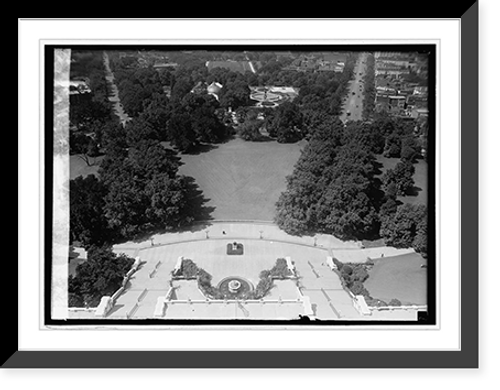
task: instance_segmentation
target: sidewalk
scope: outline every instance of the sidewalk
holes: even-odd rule
[[[275,225],[271,223],[246,221],[248,222],[209,222],[205,225],[194,226],[190,231],[160,234],[156,234],[147,239],[137,242],[130,241],[122,244],[114,245],[115,252],[133,255],[139,250],[155,246],[210,239],[226,239],[230,240],[247,239],[262,239],[268,241],[276,241],[329,249],[332,255],[342,262],[365,262],[368,257],[373,258],[394,256],[414,252],[413,249],[398,249],[390,247],[368,248],[362,249],[358,241],[343,241],[331,235],[319,234],[312,236],[292,236],[281,230]]]
[[[207,222],[207,224],[193,227],[190,231],[159,234],[152,235],[151,238],[138,242],[130,241],[122,244],[118,244],[113,247],[116,249],[124,248],[129,249],[141,249],[152,246],[151,241],[156,245],[160,245],[176,243],[209,239],[260,239],[282,241],[304,245],[331,248],[354,249],[359,248],[359,244],[354,241],[342,241],[330,235],[320,234],[313,236],[292,236],[281,230],[275,225],[271,223],[247,222]]]

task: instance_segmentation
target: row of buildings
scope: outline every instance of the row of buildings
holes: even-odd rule
[[[401,52],[374,52],[375,64],[375,75],[388,75],[398,77],[412,73],[426,77],[428,69],[428,59],[426,54]]]
[[[374,52],[375,64],[375,86],[376,90],[375,103],[375,110],[379,112],[384,111],[396,116],[416,119],[428,116],[428,92],[427,77],[428,65],[426,56],[416,53],[388,52]]]
[[[302,54],[293,60],[291,64],[285,67],[284,70],[289,70],[303,72],[322,72],[326,71],[342,73],[344,68],[347,57],[347,53],[338,53],[331,52],[327,53],[314,53]]]

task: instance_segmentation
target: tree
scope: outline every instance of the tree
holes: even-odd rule
[[[395,188],[397,196],[404,196],[408,194],[413,188],[415,183],[414,182],[413,176],[415,172],[415,169],[412,163],[407,160],[402,160],[397,163],[394,169],[388,169],[382,177],[382,180],[386,194],[392,196]]]
[[[380,154],[383,152],[385,143],[385,137],[383,134],[381,129],[371,124],[355,122],[349,122],[346,127],[344,132],[345,142],[348,140],[351,142],[355,141],[359,146],[375,154]]]
[[[407,195],[410,190],[414,187],[414,183],[413,176],[415,172],[415,168],[411,162],[406,160],[402,160],[395,165],[394,173],[398,195]]]
[[[106,156],[115,159],[120,159],[125,157],[128,146],[126,134],[124,128],[121,124],[114,122],[109,122],[105,124],[102,130],[102,147],[104,152]]]
[[[308,145],[304,148],[291,176],[287,177],[287,187],[278,200],[275,220],[279,227],[291,234],[302,234],[306,232],[317,231],[335,235],[346,239],[370,237],[376,234],[379,222],[376,206],[378,200],[373,179],[375,170],[373,155],[365,149],[359,147],[355,138],[343,140],[343,124],[334,121],[324,126],[320,126],[313,132]]]
[[[80,158],[89,166],[93,165],[94,161],[91,161],[91,157],[96,157],[99,153],[99,149],[95,140],[91,137],[86,135],[79,131],[70,131],[70,154],[72,155],[76,154]]]
[[[392,133],[394,134],[389,135],[386,139],[384,154],[385,157],[398,157],[399,159],[401,152],[401,142],[400,137],[396,134]]]
[[[176,176],[179,166],[179,162],[175,156],[173,151],[165,149],[158,140],[146,139],[141,141],[129,149],[128,161],[130,162],[134,175],[141,179],[149,181],[157,174],[167,174],[169,178],[174,178]]]
[[[157,139],[142,139],[130,148],[126,154],[117,158],[105,158],[102,163],[100,173],[107,190],[104,200],[103,212],[110,227],[114,228],[123,237],[128,237],[157,228],[167,228],[178,227],[193,220],[186,210],[188,205],[187,194],[187,184],[184,178],[178,175],[179,162],[173,151],[164,148]]]
[[[146,122],[150,126],[154,129],[159,139],[162,140],[166,138],[166,133],[165,128],[170,115],[170,111],[169,104],[167,97],[163,94],[154,94],[148,104],[146,104],[144,109],[142,113],[140,114],[140,118]]]
[[[290,234],[295,235],[300,235],[309,231],[312,224],[313,213],[311,211],[313,206],[308,203],[305,191],[295,191],[289,189],[281,194],[276,205],[276,209],[275,222],[281,229]]]
[[[302,116],[299,111],[297,105],[291,102],[285,102],[276,109],[271,123],[267,127],[269,134],[273,137],[277,137],[277,142],[284,143],[295,142],[302,138]]]
[[[101,245],[110,239],[110,231],[104,213],[104,201],[107,191],[103,184],[93,175],[89,175],[84,178],[80,176],[73,180],[70,180],[70,236],[72,241],[80,241],[83,245],[86,248],[92,245]]]
[[[193,128],[192,118],[188,114],[177,111],[178,112],[173,113],[167,124],[167,138],[175,148],[182,152],[187,152],[198,144],[196,137],[196,134]]]
[[[329,186],[325,192],[319,203],[317,213],[322,231],[333,234],[343,239],[360,239],[375,234],[378,221],[378,216],[376,210],[367,194],[357,189],[358,185],[354,182],[360,178],[352,177],[341,177]]]
[[[392,196],[387,196],[385,201],[380,208],[379,213],[380,219],[381,221],[385,219],[385,218],[389,218],[393,216],[393,215],[397,210],[397,205],[396,198]]]
[[[183,181],[181,177],[171,177],[165,173],[154,175],[152,179],[147,184],[144,191],[150,201],[148,206],[144,212],[149,222],[155,226],[162,227],[173,227],[177,228],[187,223],[191,222],[191,218],[187,211],[188,204],[186,194],[186,189]]]
[[[246,120],[245,122],[239,125],[237,130],[240,137],[245,140],[252,141],[256,141],[262,139],[262,134],[260,133],[260,129],[262,125],[262,122],[258,120]]]
[[[189,77],[176,77],[175,80],[171,93],[171,100],[174,101],[179,101],[183,99],[191,90],[193,86],[193,84]]]
[[[232,82],[228,80],[224,85],[221,91],[220,102],[221,106],[227,108],[231,107],[234,110],[239,107],[248,105],[250,97],[250,89],[246,81],[242,80],[237,80]]]
[[[146,183],[145,179],[135,175],[129,163],[119,171],[108,185],[108,192],[105,197],[105,201],[104,212],[110,226],[118,231],[122,237],[130,237],[142,232],[149,230],[152,226],[146,215],[146,211],[150,203],[150,199],[143,189]]]
[[[416,160],[420,153],[418,152],[419,148],[418,144],[416,140],[413,136],[409,136],[407,137],[402,139],[401,146],[401,159],[404,160],[408,161],[412,163]]]
[[[127,114],[133,117],[138,115],[144,108],[144,104],[149,97],[148,93],[140,84],[134,83],[128,79],[124,79],[126,80],[118,85],[120,100]]]
[[[151,126],[150,122],[146,120],[144,116],[140,116],[129,121],[125,126],[126,139],[129,146],[133,146],[143,140],[150,139],[159,140],[160,136],[153,126]]]
[[[396,212],[393,216],[383,220],[380,229],[380,235],[384,238],[386,245],[397,247],[412,247],[417,246],[419,251],[425,253],[426,249],[427,225],[427,207],[424,205],[403,204],[397,208]]]
[[[221,141],[226,135],[226,131],[225,127],[216,114],[216,111],[219,106],[218,102],[213,96],[206,94],[201,95],[197,94],[187,94],[182,101],[183,112],[187,113],[191,117],[192,123],[192,127],[196,135],[197,141],[207,143],[213,143]]]
[[[103,296],[111,296],[122,284],[123,278],[133,264],[134,260],[124,255],[116,255],[109,247],[103,247],[91,246],[88,251],[88,257],[87,261],[78,265],[76,272],[76,277],[70,277],[69,284],[69,294],[70,304],[83,304],[85,306],[96,307]]]

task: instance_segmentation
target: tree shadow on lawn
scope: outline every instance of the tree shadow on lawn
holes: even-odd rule
[[[374,160],[373,163],[374,169],[374,173],[373,171],[374,176],[378,176],[382,174],[383,173],[382,168],[383,168],[383,164],[376,160]]]
[[[192,155],[199,155],[203,153],[206,153],[210,151],[218,148],[218,145],[214,144],[207,144],[203,143],[195,146],[191,148],[183,154]]]
[[[406,196],[418,196],[420,191],[423,189],[417,186],[413,186],[406,194]]]
[[[275,138],[273,138],[269,136],[260,134],[256,139],[250,140],[252,142],[258,142],[256,143],[263,142],[275,142],[278,140]]]
[[[196,226],[196,222],[203,222],[213,220],[212,213],[216,208],[212,206],[206,206],[206,203],[210,201],[210,199],[205,198],[202,191],[199,187],[194,178],[189,176],[184,176],[183,178],[186,190],[187,205],[186,207],[187,215],[192,221],[190,228],[191,229]]]
[[[182,154],[191,155],[199,155],[203,153],[206,153],[218,148],[220,144],[221,145],[227,143],[232,140],[236,138],[234,134],[231,134],[224,137],[218,141],[213,143],[203,143],[205,142],[200,143],[195,146],[192,147],[187,151]]]
[[[146,229],[132,237],[132,242],[139,243],[151,240],[151,236],[155,234],[160,234],[186,232],[200,232],[212,224],[209,221],[213,220],[212,213],[216,208],[212,206],[206,206],[206,203],[210,201],[210,199],[205,198],[202,191],[196,183],[195,179],[189,176],[182,176],[185,188],[186,205],[183,217],[185,221],[191,221],[178,227],[166,227],[162,228],[157,226]],[[130,238],[121,240],[120,242],[125,242],[131,239]]]

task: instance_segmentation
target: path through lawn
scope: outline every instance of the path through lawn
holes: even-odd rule
[[[237,138],[224,144],[218,145],[210,151],[195,155],[183,155],[180,173],[194,178],[202,191],[205,198],[209,199],[205,206],[215,208],[211,215],[214,220],[249,220],[272,221],[274,217],[275,204],[280,194],[286,187],[285,177],[292,173],[294,165],[300,155],[300,151],[307,141],[302,141],[295,144],[280,144],[274,141],[264,142],[250,142]]]

